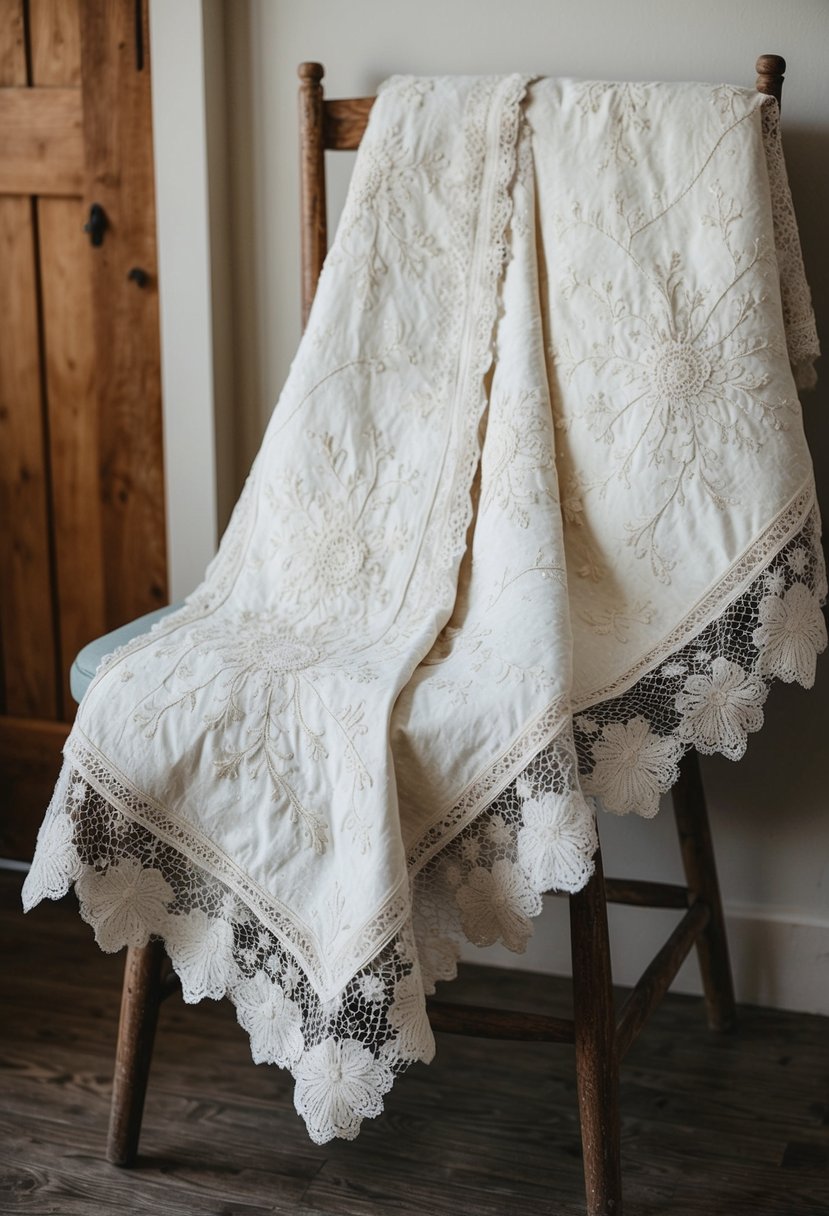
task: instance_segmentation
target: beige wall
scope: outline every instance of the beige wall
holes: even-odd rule
[[[237,486],[256,449],[298,340],[299,290],[295,64],[307,58],[324,62],[329,96],[369,94],[391,72],[417,73],[534,71],[599,78],[696,79],[752,83],[755,55],[770,51],[785,54],[791,72],[784,91],[786,148],[808,269],[829,350],[829,244],[825,233],[829,208],[829,96],[824,58],[829,40],[829,3],[814,0],[614,0],[224,0],[224,29],[227,82],[227,197],[232,278],[230,306],[235,387],[233,425]],[[717,758],[704,764],[729,915],[738,985],[744,999],[829,1011],[829,832],[826,745],[829,722],[829,657],[812,694],[786,687],[775,690],[768,704],[767,725],[739,766]],[[654,822],[607,820],[602,830],[609,871],[671,878],[680,876],[670,820],[664,813]],[[651,942],[667,923],[657,915],[625,911],[614,919],[619,979],[632,980]],[[826,505],[829,500],[829,397],[826,384],[806,400],[807,423]],[[554,970],[567,968],[564,910],[560,903],[545,914],[528,961]],[[338,213],[352,159],[342,154],[333,172],[330,220]],[[687,964],[681,980],[688,991],[696,985],[695,969]],[[219,239],[217,257],[229,250]]]

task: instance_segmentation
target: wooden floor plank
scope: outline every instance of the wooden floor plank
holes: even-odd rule
[[[162,1007],[138,1167],[126,1173],[108,1165],[103,1157],[123,956],[101,955],[72,898],[20,915],[20,876],[0,872],[0,926],[3,1014],[0,1038],[0,1213],[16,1216],[344,1216],[577,1216],[584,1210],[572,1050],[566,1047],[479,1042],[440,1035],[435,1064],[413,1067],[387,1098],[385,1116],[367,1124],[356,1142],[314,1146],[293,1109],[290,1078],[274,1069],[252,1064],[247,1043],[226,1001],[189,1007],[174,997]],[[622,1069],[622,1125],[626,1211],[632,1216],[825,1216],[829,1211],[829,1038],[826,1019],[765,1009],[742,1008],[739,1033],[720,1037],[707,1032],[701,999],[670,996],[654,1016]],[[469,966],[445,995],[472,1003],[501,1002],[559,1016],[569,1012],[569,982]]]

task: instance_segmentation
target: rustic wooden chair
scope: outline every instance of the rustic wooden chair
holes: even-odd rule
[[[429,1001],[429,1014],[434,1030],[493,1038],[574,1043],[588,1216],[620,1216],[622,1205],[618,1088],[620,1063],[666,992],[691,947],[697,946],[709,1026],[723,1032],[735,1025],[735,1005],[724,920],[697,756],[693,752],[684,759],[673,799],[687,886],[648,881],[604,879],[599,850],[594,875],[582,892],[569,897],[573,980],[573,1019]],[[177,987],[173,974],[165,975],[163,946],[157,941],[144,947],[128,949],[116,1056],[107,1157],[114,1164],[127,1167],[135,1161],[159,1003]],[[304,63],[299,66],[302,226],[302,312],[306,321],[326,251],[325,150],[354,150],[359,146],[374,99],[324,100],[321,64]],[[607,913],[607,902],[684,910],[683,916],[616,1015],[612,988]],[[73,672],[73,693],[80,699],[102,654],[146,628],[166,610],[151,615],[91,644],[77,658]],[[764,55],[757,60],[757,89],[780,100],[785,64],[780,56]]]

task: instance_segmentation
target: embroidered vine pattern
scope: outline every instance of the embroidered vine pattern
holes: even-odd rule
[[[554,462],[549,423],[540,406],[539,390],[523,391],[514,397],[497,396],[491,406],[483,454],[483,489],[479,508],[481,515],[495,506],[522,529],[529,526],[532,508],[542,500],[556,501],[544,473],[553,468]]]
[[[613,608],[580,611],[579,616],[598,636],[611,636],[622,645],[629,642],[631,628],[636,624],[650,625],[655,615],[655,610],[650,601],[639,601],[632,605]]]
[[[272,798],[284,805],[291,819],[300,826],[307,845],[322,854],[329,842],[325,815],[299,795],[293,773],[299,761],[291,739],[300,740],[303,762],[312,764],[327,758],[326,732],[336,731],[352,781],[349,815],[351,829],[363,845],[365,835],[357,804],[357,794],[374,783],[358,748],[358,740],[365,732],[363,702],[332,709],[319,691],[326,668],[337,667],[359,682],[374,678],[374,673],[358,661],[350,673],[346,658],[328,659],[313,631],[301,634],[285,627],[283,618],[272,614],[243,612],[232,620],[218,619],[192,630],[189,641],[161,646],[156,657],[174,656],[173,667],[156,692],[145,699],[133,716],[148,738],[154,737],[164,716],[172,711],[192,711],[209,696],[210,700],[202,718],[208,731],[219,733],[224,747],[213,763],[219,779],[236,780],[244,770],[251,782],[266,776],[272,787]],[[193,683],[191,664],[196,657],[203,672],[205,661],[213,660],[209,673]],[[311,719],[322,720],[324,726],[312,727]]]
[[[681,255],[674,251],[667,264],[648,268],[627,249],[626,256],[648,294],[650,309],[644,313],[633,310],[612,282],[583,278],[571,271],[561,290],[568,301],[585,296],[591,307],[600,308],[608,320],[609,336],[586,351],[574,351],[568,340],[554,356],[568,384],[586,367],[617,386],[590,393],[581,415],[596,438],[613,448],[609,473],[579,485],[580,494],[595,493],[601,498],[613,482],[630,488],[632,476],[639,467],[654,466],[663,471],[656,507],[640,518],[625,521],[626,540],[638,558],[646,558],[658,580],[668,584],[675,562],[661,542],[661,534],[695,481],[718,508],[736,505],[723,474],[721,448],[729,443],[746,452],[757,452],[765,441],[764,428],[783,429],[798,401],[775,392],[765,366],[782,353],[754,322],[763,299],[761,288],[744,283],[750,272],[769,259],[760,245],[744,255],[735,251],[730,240],[731,215],[709,216],[710,224],[718,227],[734,264],[734,271],[720,291],[698,288],[687,283]]]
[[[411,343],[400,320],[392,317],[385,320],[378,328],[379,344],[375,350],[367,349],[361,355],[329,368],[321,376],[317,375],[299,391],[295,402],[282,402],[265,439],[281,434],[316,394],[338,378],[355,371],[361,374],[383,375],[393,366],[408,363],[416,366],[420,356],[418,348]],[[319,325],[310,336],[311,345],[323,352],[335,342],[336,334],[331,326]]]
[[[404,142],[400,129],[394,129],[380,140],[366,143],[361,150],[338,232],[335,256],[343,252],[349,259],[358,300],[367,310],[377,303],[379,285],[388,271],[391,259],[396,262],[401,273],[413,277],[421,275],[427,261],[440,252],[435,235],[411,220],[411,203],[435,188],[445,160],[441,152],[428,152],[419,158]],[[359,241],[351,239],[359,233]]]
[[[599,170],[607,169],[611,164],[637,166],[638,159],[634,150],[635,141],[630,138],[632,132],[641,135],[650,130],[651,123],[647,113],[648,85],[634,83],[615,84],[606,82],[585,82],[576,92],[578,106],[583,116],[596,115],[602,112],[606,133],[602,156],[597,166]]]

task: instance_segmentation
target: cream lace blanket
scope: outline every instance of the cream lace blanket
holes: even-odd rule
[[[396,1073],[434,1053],[423,993],[453,975],[461,939],[523,949],[546,889],[577,890],[589,877],[595,842],[593,795],[609,810],[653,815],[686,747],[739,757],[759,726],[771,677],[810,685],[826,638],[819,601],[825,592],[812,473],[791,366],[804,384],[818,349],[777,131],[777,106],[752,91],[699,85],[625,85],[513,78],[391,79],[375,105],[305,338],[217,557],[185,606],[103,663],[79,711],[25,889],[26,907],[75,885],[83,915],[107,952],[162,936],[188,1001],[230,996],[256,1059],[292,1070],[296,1104],[314,1141],[356,1136],[362,1118],[378,1114]]]

